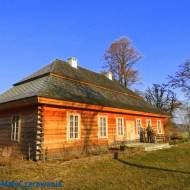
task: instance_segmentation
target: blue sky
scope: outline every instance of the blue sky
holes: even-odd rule
[[[137,49],[143,54],[143,58],[138,62],[136,66],[141,75],[142,83],[134,88],[144,89],[154,83],[161,83],[166,81],[167,75],[173,73],[177,70],[177,66],[190,57],[190,18],[189,14],[190,0],[135,0],[131,1],[127,0],[93,0],[95,1],[80,0],[0,0],[0,62],[1,66],[0,73],[0,93],[11,87],[12,84],[39,69],[57,58],[66,60],[69,57],[73,56],[77,57],[81,66],[85,67],[98,72],[102,69],[103,62],[103,55],[111,42],[123,36],[129,37]]]

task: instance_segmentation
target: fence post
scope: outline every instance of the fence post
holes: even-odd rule
[[[116,150],[116,152],[114,152],[114,159],[118,160],[119,158],[119,154]]]
[[[28,157],[30,161],[31,158],[31,149],[30,144],[29,142],[28,153]]]

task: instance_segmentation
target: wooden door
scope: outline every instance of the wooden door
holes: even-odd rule
[[[127,136],[127,140],[132,141],[136,140],[135,139],[135,122],[133,120],[130,120],[126,121],[126,128]]]

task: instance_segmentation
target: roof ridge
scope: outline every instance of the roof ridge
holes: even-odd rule
[[[79,81],[87,83],[101,87],[105,89],[109,89],[113,91],[125,94],[127,94],[134,97],[141,98],[143,98],[128,88],[123,87],[118,81],[108,79],[105,75],[80,66],[78,66],[78,71],[75,72],[76,69],[73,68],[69,66],[69,65],[64,67],[64,63],[66,65],[67,62],[59,59],[56,59],[46,66],[42,68],[36,72],[20,81],[14,84],[13,85],[13,86],[17,86],[26,82],[29,82],[37,79],[51,74],[52,73],[56,74],[63,77],[73,79]],[[113,88],[113,90],[112,89],[113,86],[118,86],[118,90],[117,88]],[[69,72],[74,74],[72,75],[67,75]],[[69,71],[66,70],[70,69],[69,70]],[[92,76],[89,75],[93,74],[92,75]],[[93,79],[93,80],[90,79],[94,78]],[[101,82],[104,81],[104,83]],[[83,76],[86,75],[88,76]],[[89,76],[89,80],[88,78]]]
[[[36,80],[37,79],[42,78],[49,75],[51,73],[49,72],[42,74],[35,77],[29,79],[23,80],[14,84],[13,85],[13,86],[17,86],[22,84],[25,83]]]
[[[104,74],[93,71],[83,67],[79,66],[79,68],[85,70],[85,71],[93,73],[99,76],[104,78],[106,80],[110,81],[114,83],[118,83],[116,84],[118,85],[124,89],[125,90],[127,90],[136,95],[133,96],[142,97],[140,96],[132,90],[123,86],[116,80],[111,80],[107,78]],[[91,84],[95,84],[95,85],[97,84],[93,83]]]
[[[75,80],[75,79],[70,77],[66,77],[63,75],[59,75],[55,73],[51,72],[49,73],[51,77],[52,76],[57,77],[62,79],[67,80],[78,83],[83,84],[89,85],[90,87],[90,85],[100,88],[108,90],[112,92],[123,94],[133,97],[138,98],[142,98],[138,95],[132,95],[126,92],[122,92],[114,90],[110,89],[112,88],[107,88],[103,86],[98,85],[94,83],[90,83],[90,82],[79,80]]]
[[[36,72],[18,83],[15,84],[18,84],[0,96],[0,103],[3,103],[21,99],[33,96],[63,100],[68,101],[78,102],[91,104],[119,108],[135,110],[154,113],[160,113],[160,110],[156,109],[152,106],[145,102],[143,98],[134,92],[129,89],[122,86],[118,82],[110,80],[105,76],[95,72],[82,67],[73,68],[68,64],[61,60],[54,60],[52,63]],[[63,81],[61,78],[68,79]],[[58,77],[55,77],[53,73]]]
[[[23,79],[18,82],[14,83],[13,86],[17,86],[26,82],[29,82],[45,76],[48,75],[52,70],[53,72],[53,70],[55,66],[56,63],[57,65],[57,60],[59,59],[56,59],[54,60],[49,64],[43,67],[36,72],[35,72],[27,77]],[[50,69],[46,71],[42,73],[39,73],[45,70],[45,69],[49,69],[48,68]]]

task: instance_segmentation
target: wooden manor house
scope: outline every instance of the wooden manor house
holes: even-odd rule
[[[0,147],[4,149],[9,149],[12,155],[17,154],[27,158],[29,156],[35,160],[42,159],[45,155],[49,158],[59,156],[63,157],[72,156],[76,156],[87,153],[91,153],[105,149],[107,149],[115,144],[139,141],[140,137],[140,129],[145,128],[149,125],[153,128],[156,133],[157,137],[164,137],[167,133],[166,123],[167,123],[169,116],[145,102],[142,97],[127,88],[120,85],[117,81],[113,80],[110,72],[102,74],[97,73],[78,66],[77,58],[70,58],[67,62],[57,59],[50,64],[26,78],[14,84],[12,88],[0,95]]]

